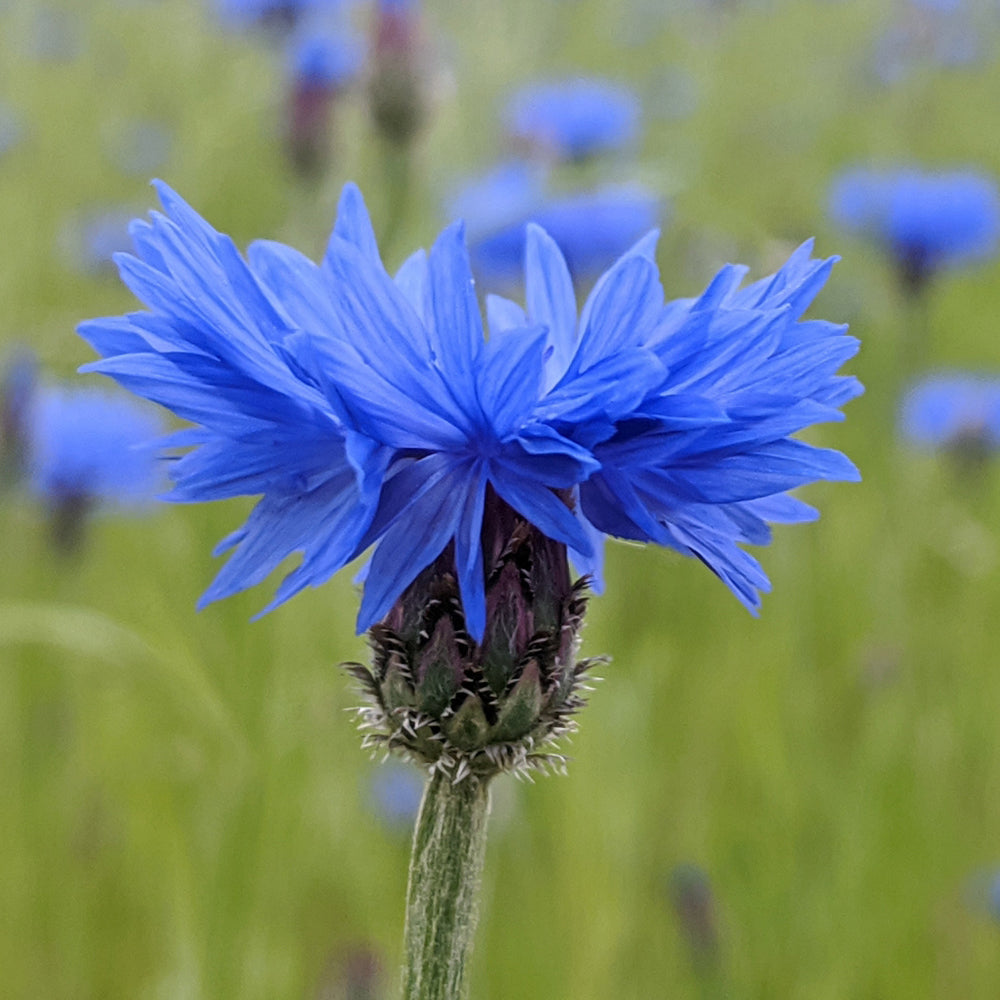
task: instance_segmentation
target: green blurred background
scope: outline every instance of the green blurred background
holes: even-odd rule
[[[868,0],[777,0],[741,5],[599,0],[427,0],[424,31],[433,47],[433,109],[413,152],[411,200],[385,251],[390,266],[437,235],[442,197],[462,173],[488,167],[502,151],[497,114],[513,85],[541,76],[580,71],[630,80],[645,98],[645,133],[635,158],[568,172],[645,183],[671,203],[659,254],[668,296],[694,295],[727,258],[767,274],[807,235],[843,258],[814,312],[850,324],[865,346],[852,368],[869,387],[842,423],[810,438],[848,452],[864,472],[862,485],[817,485],[802,494],[824,512],[819,524],[783,529],[761,557],[775,587],[754,621],[702,566],[663,551],[611,546],[606,595],[592,602],[583,652],[612,657],[572,744],[568,777],[498,782],[472,991],[477,1000],[649,998],[991,998],[1000,995],[1000,928],[983,897],[983,881],[1000,861],[1000,683],[994,637],[1000,606],[1000,484],[992,465],[971,483],[944,459],[909,450],[894,428],[899,391],[916,366],[907,335],[927,326],[927,363],[1000,370],[998,264],[942,275],[916,314],[876,250],[834,231],[823,210],[830,179],[845,165],[891,159],[1000,172],[998,40],[982,30],[978,60],[951,69],[918,57],[891,86],[878,81],[873,53],[879,33],[912,5]],[[193,605],[214,574],[213,545],[242,521],[251,502],[160,508],[146,518],[95,517],[82,553],[69,560],[52,553],[42,512],[22,497],[4,497],[0,517],[0,998],[352,998],[392,996],[398,978],[409,831],[372,807],[381,766],[362,753],[348,712],[358,698],[337,662],[365,658],[350,571],[251,624],[270,591],[259,589],[197,613]],[[333,167],[320,185],[297,182],[282,153],[283,67],[264,38],[220,31],[211,10],[194,0],[52,3],[0,0],[0,103],[15,113],[22,134],[0,158],[0,344],[29,343],[51,373],[68,377],[92,355],[73,329],[82,318],[125,312],[134,302],[112,273],[82,271],[73,258],[81,217],[120,204],[139,216],[155,202],[147,177],[123,172],[114,145],[136,119],[162,122],[171,140],[157,172],[241,246],[256,237],[280,238],[316,255],[325,242],[342,182],[360,181],[379,227],[387,230],[384,156],[358,87],[338,104]],[[698,951],[677,901],[678,870],[699,873],[717,951]]]

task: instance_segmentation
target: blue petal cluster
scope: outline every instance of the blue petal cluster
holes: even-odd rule
[[[577,159],[598,153],[622,148],[635,141],[639,133],[641,112],[639,98],[629,88],[602,80],[580,78],[528,86],[514,94],[507,107],[505,116],[508,133],[558,158]]]
[[[907,169],[884,171],[856,169],[846,172],[834,182],[830,195],[830,213],[835,222],[847,230],[867,236],[882,245],[904,267],[926,274],[940,267],[994,254],[1000,238],[1000,194],[993,179],[973,171],[938,173]]]
[[[158,188],[165,212],[133,225],[136,254],[117,258],[122,278],[149,309],[82,324],[81,333],[105,359],[88,365],[195,424],[181,440],[194,447],[172,466],[173,500],[200,501],[247,494],[261,497],[246,523],[218,547],[233,553],[202,600],[210,601],[260,583],[293,552],[303,560],[281,583],[273,604],[327,578],[371,547],[358,631],[380,621],[416,575],[447,549],[453,558],[470,634],[480,639],[485,625],[483,518],[488,489],[555,541],[568,545],[583,569],[598,570],[603,535],[660,543],[702,559],[752,609],[769,584],[758,563],[739,546],[769,541],[768,523],[807,520],[815,513],[786,492],[812,480],[858,478],[848,459],[789,437],[813,422],[840,419],[839,406],[862,390],[857,380],[834,374],[858,346],[839,326],[800,317],[826,279],[833,261],[813,261],[807,244],[774,276],[742,289],[743,268],[725,267],[700,297],[665,304],[648,237],[600,278],[579,314],[569,271],[555,241],[533,226],[525,244],[527,308],[497,297],[488,301],[490,336],[486,339],[460,223],[446,228],[428,254],[418,250],[391,278],[382,262],[359,190],[345,187],[333,233],[319,265],[280,243],[256,242],[245,257],[162,183]]]
[[[152,500],[162,485],[159,445],[165,429],[159,417],[134,401],[91,388],[44,386],[36,391],[29,408],[28,427],[28,483],[33,492],[53,504],[76,500],[104,503],[124,507],[141,505]]]
[[[902,402],[900,416],[901,429],[908,439],[920,446],[932,448],[947,448],[974,440],[990,448],[1000,447],[1000,379],[980,374],[957,372],[930,375],[910,388]]]

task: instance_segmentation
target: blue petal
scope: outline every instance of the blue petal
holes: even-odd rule
[[[480,471],[478,479],[467,491],[455,537],[455,560],[467,630],[475,641],[482,641],[486,624],[486,606],[482,540],[483,515],[487,481]]]
[[[333,235],[355,246],[368,261],[381,267],[381,260],[373,228],[362,194],[356,185],[349,182],[344,187],[338,204],[337,217]]]
[[[552,350],[547,389],[556,383],[568,366],[576,347],[576,296],[565,260],[555,241],[537,225],[529,223],[526,233],[525,268],[525,286],[527,310],[533,322],[548,328],[549,345]]]
[[[397,599],[418,574],[438,557],[455,534],[470,499],[470,492],[476,489],[475,474],[468,464],[442,460],[443,456],[434,456],[424,461],[435,468],[429,476],[421,475],[421,486],[388,521],[372,559],[357,623],[358,633],[365,631],[387,614]]]
[[[490,464],[490,480],[498,495],[527,520],[549,537],[571,547],[586,557],[593,555],[593,546],[566,503],[547,487],[526,479],[497,461]]]

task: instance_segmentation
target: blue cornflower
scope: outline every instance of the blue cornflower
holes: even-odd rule
[[[202,600],[206,603],[259,583],[293,552],[303,559],[279,586],[274,604],[321,582],[371,547],[358,625],[364,631],[393,612],[408,629],[412,623],[396,602],[425,569],[444,565],[461,601],[462,627],[478,642],[487,634],[487,583],[527,537],[513,526],[518,517],[531,526],[536,563],[505,568],[497,584],[515,600],[521,578],[558,563],[560,545],[593,562],[603,535],[658,542],[703,559],[751,609],[768,579],[739,544],[767,542],[767,522],[798,521],[815,514],[786,491],[817,479],[857,479],[847,458],[788,437],[814,422],[841,418],[838,407],[862,390],[856,380],[834,375],[858,345],[837,326],[799,318],[825,280],[833,261],[813,261],[807,244],[773,277],[740,290],[743,268],[725,268],[700,298],[665,304],[647,238],[599,280],[578,318],[569,269],[554,240],[532,226],[526,244],[527,310],[497,298],[489,301],[490,339],[484,333],[460,223],[446,228],[428,254],[418,250],[392,279],[384,269],[360,192],[351,184],[344,189],[333,234],[319,265],[278,242],[254,242],[245,258],[164,184],[157,185],[166,214],[132,225],[136,253],[117,257],[123,279],[149,310],[86,322],[80,332],[105,358],[89,366],[196,424],[174,443],[195,446],[172,466],[175,501],[199,501],[242,495],[261,496],[247,523],[218,547],[233,553]],[[551,578],[545,574],[530,586],[533,615],[550,615]],[[580,615],[568,586],[559,583],[557,599],[575,623]]]
[[[923,447],[947,449],[972,444],[991,450],[1000,446],[1000,379],[976,373],[950,372],[928,376],[911,387],[904,397],[900,414],[901,429],[909,440]]]
[[[332,26],[320,25],[303,29],[290,43],[287,74],[294,85],[334,90],[345,85],[360,73],[365,55],[365,48],[359,37],[345,29],[334,30]]]
[[[162,486],[162,474],[159,447],[165,428],[158,415],[129,398],[111,394],[101,389],[47,385],[37,390],[30,406],[28,436],[28,467],[29,486],[36,495],[55,505],[68,501],[106,504],[115,507],[141,506],[151,501]]]
[[[470,251],[476,273],[485,280],[508,284],[520,277],[524,258],[526,227],[530,222],[540,226],[556,241],[576,281],[588,281],[596,277],[661,220],[663,205],[657,197],[642,187],[634,185],[612,187],[540,201],[513,221],[472,241]]]
[[[936,173],[907,168],[885,171],[854,169],[840,176],[833,185],[830,195],[830,213],[835,222],[847,230],[868,236],[891,254],[908,288],[917,289],[940,267],[995,255],[1000,237],[1000,193],[993,179],[971,170],[947,173]]]
[[[159,416],[126,397],[111,395],[100,389],[43,385],[33,395],[29,405],[26,447],[27,486],[46,505],[54,547],[65,554],[79,548],[88,514],[96,508],[118,510],[138,510],[150,504],[163,485],[159,447],[165,430]]]
[[[578,159],[598,153],[622,148],[634,142],[639,133],[641,112],[639,97],[627,87],[602,80],[579,78],[562,81],[529,85],[516,92],[510,100],[505,112],[506,128],[513,137],[557,158]]]

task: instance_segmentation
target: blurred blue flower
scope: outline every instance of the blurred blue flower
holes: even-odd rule
[[[662,219],[662,205],[658,198],[647,190],[638,186],[606,187],[606,188],[539,202],[512,222],[472,241],[470,251],[476,273],[484,280],[504,284],[514,283],[523,271],[526,225],[533,223],[545,229],[558,245],[575,280],[584,281],[594,278]],[[495,211],[488,199],[484,199],[484,210]]]
[[[1000,871],[993,875],[989,885],[988,902],[989,912],[994,919],[1000,921]]]
[[[530,85],[516,92],[508,104],[505,114],[506,128],[512,136],[558,158],[579,159],[593,154],[622,148],[634,142],[639,134],[641,108],[638,96],[627,87],[602,80],[580,78],[570,80]]]
[[[522,224],[546,199],[547,168],[529,161],[513,160],[498,164],[486,173],[462,184],[447,200],[445,210],[449,218],[460,218],[464,220],[469,241],[473,245],[480,239],[513,224]],[[514,266],[520,270],[521,259]]]
[[[237,27],[248,27],[258,25],[291,29],[307,16],[338,11],[348,5],[352,0],[216,0],[215,4],[218,16],[224,23]]]
[[[899,423],[904,434],[911,442],[924,447],[945,449],[976,444],[989,451],[1000,447],[1000,378],[973,373],[950,372],[933,374],[913,385],[903,397]]]
[[[156,413],[130,399],[100,389],[49,385],[40,387],[32,401],[29,432],[29,485],[35,494],[53,503],[75,498],[121,507],[140,506],[152,501],[162,484],[159,449],[164,430],[163,422]]]
[[[688,946],[692,960],[698,968],[709,966],[715,962],[719,948],[719,937],[717,907],[710,878],[702,868],[690,863],[676,865],[669,875],[669,892],[675,913]]]
[[[829,202],[830,213],[834,221],[846,230],[868,236],[891,254],[908,288],[918,288],[941,267],[995,254],[1000,236],[1000,194],[993,179],[971,170],[947,173],[924,172],[911,168],[894,170],[853,169],[841,175],[832,186]]]
[[[365,48],[360,38],[352,32],[342,27],[336,27],[321,22],[315,25],[309,22],[290,42],[288,52],[287,75],[294,85],[329,89],[334,90],[347,84],[360,72],[365,58]]]
[[[372,809],[382,823],[391,830],[410,830],[418,813],[423,793],[424,781],[422,774],[413,764],[390,758],[379,764],[371,777],[368,790]]]
[[[0,101],[0,158],[17,145],[24,135],[24,129],[20,115],[7,105]]]
[[[983,56],[984,27],[972,6],[960,0],[913,0],[899,8],[893,20],[875,40],[874,59],[876,76],[884,84],[895,84],[925,65],[952,68],[967,66]]]
[[[173,142],[173,136],[167,126],[154,120],[134,119],[119,124],[108,132],[106,142],[109,156],[116,166],[129,175],[147,178],[163,167],[170,155]]]
[[[279,242],[254,242],[245,261],[229,238],[215,231],[168,187],[157,186],[166,213],[132,225],[137,254],[117,257],[122,278],[150,310],[83,323],[79,331],[105,359],[88,365],[197,425],[173,442],[194,447],[171,466],[175,501],[203,501],[240,495],[261,496],[248,521],[217,548],[234,552],[203,598],[206,603],[260,583],[291,553],[303,552],[301,564],[282,581],[271,607],[328,577],[373,546],[359,617],[359,632],[382,620],[419,573],[440,557],[452,560],[468,633],[480,641],[485,627],[484,508],[501,503],[583,560],[595,559],[601,534],[665,544],[704,561],[752,609],[769,581],[740,544],[768,542],[767,522],[805,521],[816,513],[785,492],[816,479],[857,479],[857,471],[844,456],[788,437],[816,421],[840,419],[839,406],[862,390],[856,380],[834,376],[858,344],[829,322],[798,320],[829,274],[832,261],[812,261],[807,244],[773,277],[739,291],[744,269],[726,267],[699,298],[665,305],[648,238],[600,279],[577,321],[575,295],[566,263],[554,241],[533,226],[526,246],[527,314],[501,299],[490,300],[491,337],[485,339],[460,223],[446,228],[428,254],[418,250],[392,279],[384,269],[360,191],[345,186],[333,234],[319,266]]]
[[[28,47],[30,55],[43,62],[70,62],[80,55],[84,47],[84,36],[82,19],[77,12],[47,5],[38,5],[27,9],[32,11],[32,18]]]
[[[129,229],[133,216],[131,209],[120,206],[87,209],[77,214],[68,220],[61,234],[61,245],[70,265],[79,272],[90,275],[99,275],[114,270],[114,254],[131,248]]]

